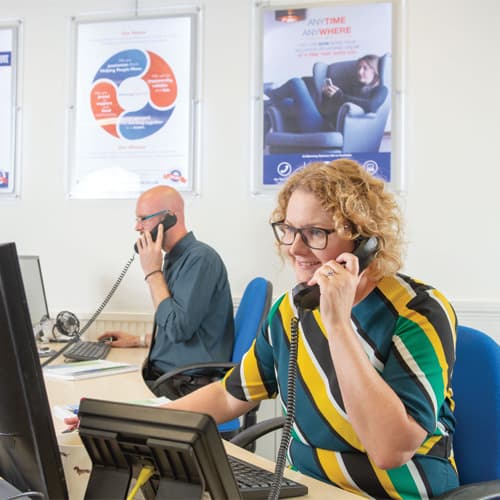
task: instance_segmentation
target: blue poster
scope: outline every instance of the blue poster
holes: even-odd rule
[[[392,135],[391,130],[392,74],[392,30],[393,4],[377,3],[330,6],[280,10],[275,8],[263,10],[263,166],[261,183],[265,186],[280,185],[295,170],[313,161],[330,161],[344,156],[357,161],[373,174],[388,182],[392,181],[391,169]]]

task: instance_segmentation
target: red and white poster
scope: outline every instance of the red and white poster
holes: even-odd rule
[[[78,198],[121,198],[136,197],[140,192],[159,184],[171,185],[180,191],[192,189],[193,153],[192,115],[193,97],[193,46],[194,18],[191,14],[170,17],[94,22],[81,22],[77,24],[77,61],[75,87],[74,135],[70,189],[70,196]]]

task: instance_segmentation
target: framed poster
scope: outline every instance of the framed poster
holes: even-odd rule
[[[400,30],[400,2],[389,0],[375,1],[352,1],[340,3],[333,2],[292,6],[271,3],[259,6],[257,17],[260,34],[260,74],[258,79],[260,103],[255,122],[261,159],[255,182],[257,190],[275,189],[295,170],[312,161],[331,161],[338,158],[352,158],[364,166],[368,171],[400,189],[402,180],[400,158],[402,149],[400,113],[402,109],[399,72],[401,55]]]
[[[180,191],[192,191],[194,186],[195,132],[197,118],[196,97],[197,43],[198,10],[155,17],[136,17],[108,20],[74,20],[75,45],[74,102],[70,108],[72,139],[70,151],[69,196],[75,198],[135,198],[146,189],[162,184],[171,185]]]
[[[0,23],[0,197],[12,197],[18,195],[19,180],[18,163],[18,152],[17,145],[18,137],[17,130],[18,126],[17,81],[17,73],[19,62],[19,55],[18,46],[20,23],[13,25]]]

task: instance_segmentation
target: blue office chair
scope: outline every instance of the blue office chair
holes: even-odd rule
[[[161,385],[171,377],[193,370],[213,371],[218,374],[212,380],[220,379],[226,372],[240,361],[243,355],[250,347],[269,311],[272,300],[272,284],[264,278],[256,277],[247,284],[235,315],[235,337],[231,361],[223,363],[219,362],[198,363],[182,367],[164,374],[158,378],[150,388],[156,394],[161,393]],[[256,423],[256,408],[242,417],[242,422],[237,418],[218,426],[223,438],[229,439],[241,430]]]
[[[461,487],[437,498],[443,499],[455,498],[472,499],[500,498],[500,346],[490,337],[481,331],[465,326],[458,326],[457,333],[456,360],[452,381],[455,404],[456,427],[453,446]]]
[[[456,360],[452,380],[455,404],[456,427],[454,437],[454,453],[461,487],[435,498],[442,499],[500,499],[500,346],[490,337],[481,331],[465,326],[458,326],[457,333]],[[285,417],[275,417],[258,423],[235,436],[230,442],[239,446],[247,448],[260,437],[283,426]]]

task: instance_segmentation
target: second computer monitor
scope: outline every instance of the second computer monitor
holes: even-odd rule
[[[20,255],[19,260],[25,291],[27,298],[31,322],[35,333],[41,332],[41,324],[45,319],[49,318],[49,314],[44,284],[39,257],[30,255]]]

